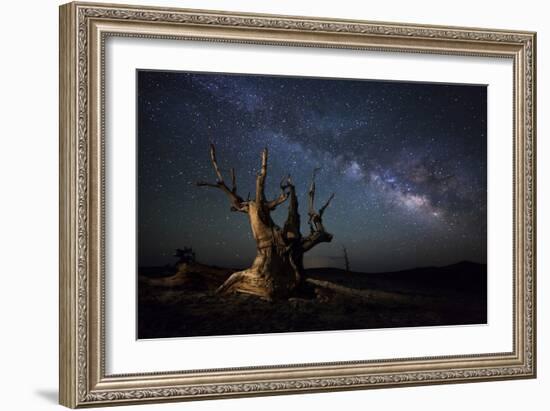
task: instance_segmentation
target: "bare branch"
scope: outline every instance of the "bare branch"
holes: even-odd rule
[[[289,196],[289,192],[283,192],[277,198],[266,203],[267,208],[272,211],[276,209],[276,207],[283,203],[287,200]]]
[[[331,242],[333,235],[325,231],[315,231],[308,236],[302,239],[302,249],[304,253],[310,250],[317,245],[324,242]]]
[[[309,204],[308,213],[310,217],[310,221],[312,215],[315,214],[315,209],[314,207],[315,195],[316,188],[315,181],[316,176],[317,172],[322,168],[315,168],[312,174],[312,178],[310,188],[308,193],[309,199]]]
[[[236,193],[237,190],[236,181],[235,169],[231,167],[232,188],[231,191],[234,193]]]
[[[298,210],[299,206],[295,188],[289,175],[286,184],[289,194],[289,206],[287,218],[284,225],[283,230],[284,235],[287,240],[291,240],[293,241],[301,239],[300,224],[300,215]]]
[[[261,155],[261,168],[259,173],[256,179],[256,203],[259,204],[265,201],[265,184],[267,173],[268,152],[267,148],[263,148]]]
[[[275,199],[267,203],[267,207],[269,210],[273,210],[279,205],[283,203],[288,199],[290,194],[287,190],[289,187],[290,175],[286,175],[288,176],[283,177],[280,183],[280,187],[281,191],[280,196]]]
[[[215,148],[214,144],[210,143],[210,153],[211,161],[218,179],[218,182],[222,182],[222,184],[224,180],[217,162],[216,157]]]
[[[200,182],[196,182],[197,186],[202,187],[210,187],[219,189],[226,193],[229,198],[231,205],[231,210],[233,211],[248,212],[248,205],[236,192],[236,180],[235,176],[234,169],[232,169],[232,189],[230,189],[225,183],[218,164],[216,158],[215,147],[212,143],[210,146],[210,156],[213,167],[217,177],[217,183]]]
[[[289,193],[285,191],[282,191],[280,195],[276,199],[269,201],[266,205],[269,210],[275,210],[277,206],[278,206],[283,203],[288,199],[289,195]]]
[[[291,185],[291,181],[290,174],[289,174],[285,176],[281,179],[280,186],[281,190],[283,190],[290,186]]]
[[[319,210],[319,216],[322,217],[326,209],[330,204],[335,195],[333,192],[330,197],[329,197],[327,201]]]
[[[268,150],[266,146],[262,151],[261,156],[262,161],[261,166],[261,174],[265,179],[265,177],[267,173],[267,168],[268,154]]]
[[[320,168],[315,168],[313,172],[311,185],[308,193],[309,197],[309,207],[308,212],[309,218],[308,222],[310,229],[310,235],[302,239],[302,248],[305,253],[316,245],[322,242],[330,242],[332,239],[332,235],[326,231],[323,225],[322,216],[334,197],[334,194],[331,195],[323,206],[317,212],[314,205],[315,201],[316,188],[315,179],[316,175]]]
[[[216,188],[220,188],[220,186],[219,185],[215,183],[211,183],[205,182],[200,181],[195,184],[200,187],[204,186],[209,187]]]

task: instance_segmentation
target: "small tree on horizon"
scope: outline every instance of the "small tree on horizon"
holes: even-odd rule
[[[346,273],[348,273],[350,272],[350,268],[349,257],[347,252],[347,248],[344,246],[342,246],[343,253],[343,257],[345,266]]]

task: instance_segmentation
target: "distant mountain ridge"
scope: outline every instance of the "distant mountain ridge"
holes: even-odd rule
[[[337,268],[313,268],[305,270],[307,276],[317,279],[332,282],[354,288],[373,288],[391,291],[414,292],[425,294],[437,293],[443,290],[447,292],[470,293],[486,293],[487,283],[487,265],[468,261],[460,261],[460,262],[440,267],[431,266],[381,273],[347,272],[343,269]]]
[[[377,271],[373,272],[356,271],[352,270],[349,272],[352,274],[365,274],[369,275],[392,274],[400,273],[421,271],[430,270],[449,270],[458,269],[462,270],[467,269],[474,269],[485,268],[487,264],[470,261],[466,260],[463,260],[456,263],[440,266],[425,266],[381,272]],[[311,271],[328,270],[332,272],[341,272],[345,273],[347,271],[345,269],[337,267],[316,267],[304,269],[306,271]]]

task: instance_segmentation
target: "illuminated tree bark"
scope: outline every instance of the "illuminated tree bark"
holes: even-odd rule
[[[246,213],[248,216],[253,236],[256,242],[257,252],[251,267],[233,274],[219,287],[218,292],[223,294],[236,292],[253,294],[269,300],[287,298],[293,295],[302,282],[303,274],[303,255],[320,243],[331,241],[333,236],[325,230],[323,223],[323,215],[334,196],[333,194],[319,210],[315,210],[315,175],[319,169],[314,169],[311,185],[308,193],[309,197],[308,220],[310,231],[309,235],[303,237],[300,230],[300,217],[296,192],[290,176],[285,177],[280,184],[280,195],[272,200],[266,199],[265,188],[268,165],[268,152],[265,148],[261,154],[261,167],[256,179],[256,190],[254,199],[244,199],[238,195],[235,172],[232,167],[231,172],[231,189],[225,182],[216,159],[215,147],[211,144],[210,151],[211,160],[217,179],[216,183],[198,182],[198,186],[217,188],[226,193],[231,205],[231,211]],[[287,218],[283,227],[279,227],[271,218],[271,212],[288,200],[289,205]]]

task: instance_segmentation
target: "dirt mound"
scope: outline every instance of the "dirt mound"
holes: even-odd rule
[[[151,278],[144,276],[140,276],[140,282],[152,286],[162,287],[181,288],[194,291],[212,291],[216,289],[236,270],[232,269],[209,266],[195,262],[189,263],[182,263],[178,265],[176,273],[172,275],[158,278]]]

